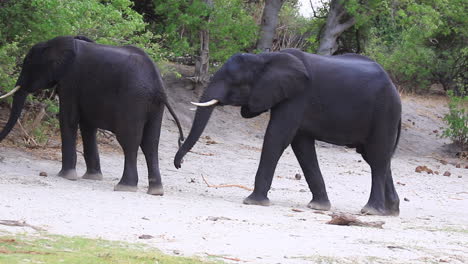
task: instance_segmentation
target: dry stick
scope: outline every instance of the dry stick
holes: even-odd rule
[[[210,153],[204,153],[193,151],[190,150],[189,152],[200,155],[209,156],[214,156],[214,154]]]
[[[221,258],[234,261],[248,262],[243,260],[236,258],[230,257],[226,257],[221,255],[217,255],[206,253],[205,253],[207,256]]]
[[[253,191],[254,190],[250,188],[245,186],[234,184],[229,184],[217,185],[213,185],[209,184],[203,174],[201,174],[201,176],[203,180],[208,187],[215,188],[233,187],[236,187],[244,189],[249,191]]]
[[[45,106],[42,106],[39,112],[29,127],[29,129],[28,129],[30,133],[34,131],[39,125],[44,117],[46,113],[45,108]]]
[[[37,231],[44,231],[44,229],[39,227],[34,226],[29,224],[24,221],[8,220],[0,220],[0,224],[2,225],[11,226],[28,227],[29,227]]]
[[[32,138],[24,128],[21,123],[19,119],[18,122],[18,123],[21,129],[27,138],[28,141],[32,141],[36,147],[37,146],[40,145],[35,141],[33,137]]]

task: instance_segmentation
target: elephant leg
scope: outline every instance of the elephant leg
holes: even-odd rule
[[[84,179],[98,180],[102,180],[103,176],[101,171],[99,155],[98,151],[96,135],[97,131],[97,128],[89,126],[81,122],[80,127],[81,134],[83,141],[83,151],[87,169],[86,173],[81,177]]]
[[[138,148],[141,142],[143,127],[136,124],[126,124],[126,128],[116,133],[117,139],[121,146],[123,150],[125,158],[124,165],[124,170],[123,175],[121,179],[118,184],[114,187],[114,191],[119,191],[136,192],[137,190],[138,179],[137,164],[137,156]]]
[[[393,180],[391,169],[391,164],[387,172],[385,186],[385,205],[387,209],[390,213],[392,215],[399,215],[399,207],[400,201],[394,185]]]
[[[147,193],[153,195],[163,195],[163,189],[160,172],[159,165],[158,152],[160,133],[163,113],[164,109],[162,104],[155,117],[146,124],[143,131],[143,136],[141,146],[141,148],[145,156],[146,161],[148,169],[148,179],[149,185]]]
[[[328,198],[325,185],[319,166],[317,159],[315,147],[315,140],[305,135],[298,134],[294,138],[291,144],[292,148],[303,171],[304,176],[313,195],[311,202],[307,206],[312,209],[323,210],[329,210],[331,206],[330,202]]]
[[[272,109],[271,113],[271,117],[265,134],[259,166],[255,178],[255,184],[253,193],[243,200],[244,204],[250,204],[268,206],[270,203],[267,195],[272,183],[273,175],[279,159],[281,156],[284,150],[291,142],[297,131],[301,122],[302,114],[293,112],[295,108],[292,102],[286,102],[281,105],[279,105]]]
[[[371,148],[371,150],[364,148],[363,157],[370,166],[371,167],[372,179],[371,191],[368,203],[364,207],[360,212],[364,214],[381,215],[399,215],[399,199],[393,184],[391,169],[391,154],[381,154],[383,153]]]
[[[65,108],[62,104],[62,100],[61,99],[59,118],[61,135],[62,147],[61,146],[62,154],[62,167],[58,175],[60,177],[71,180],[77,180],[78,178],[76,172],[76,163],[77,159],[76,150],[76,141],[78,125],[77,118],[70,114],[71,110],[67,108],[65,112]]]

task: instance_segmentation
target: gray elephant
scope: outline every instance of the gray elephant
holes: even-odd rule
[[[255,179],[254,192],[243,201],[247,204],[269,205],[267,196],[278,160],[287,146],[291,145],[300,165],[313,196],[308,206],[314,209],[329,210],[330,204],[316,157],[315,144],[316,140],[355,148],[370,166],[372,175],[372,185],[368,204],[362,209],[362,213],[382,215],[399,215],[399,199],[394,187],[391,170],[391,159],[398,143],[401,127],[401,104],[399,93],[382,67],[368,58],[360,55],[322,56],[307,53],[294,49],[287,49],[280,52],[258,54],[240,54],[232,56],[215,74],[201,97],[190,133],[176,155],[174,162],[176,168],[180,168],[182,159],[193,146],[202,133],[216,105],[226,105],[241,106],[241,115],[245,118],[252,118],[270,109],[271,115],[265,135],[261,157]]]
[[[160,73],[155,65],[145,52],[135,46],[113,46],[97,44],[85,37],[61,36],[33,46],[25,58],[21,73],[17,81],[12,108],[8,122],[0,134],[0,141],[4,139],[15,125],[21,113],[27,94],[56,86],[60,101],[59,119],[62,143],[62,168],[58,175],[71,180],[77,179],[76,167],[76,140],[78,126],[81,132],[87,170],[83,177],[85,179],[102,179],[101,168],[96,139],[96,133],[98,128],[113,132],[124,151],[125,161],[123,176],[115,187],[115,191],[136,191],[138,182],[137,165],[137,152],[140,145],[145,156],[148,168],[149,194],[162,195],[163,191],[158,160],[158,149],[164,106],[166,106],[176,122],[180,133],[179,144],[183,139],[182,130],[177,117],[168,103]]]

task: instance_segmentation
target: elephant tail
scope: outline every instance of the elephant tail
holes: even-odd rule
[[[393,151],[392,156],[395,152],[400,139],[401,131],[401,118],[400,118],[398,126],[397,136]]]
[[[179,149],[185,139],[184,138],[183,131],[182,129],[179,121],[178,118],[170,105],[166,99],[164,103],[167,108],[174,119],[179,131],[179,136],[178,145]]]

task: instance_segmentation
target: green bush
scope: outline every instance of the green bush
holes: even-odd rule
[[[155,4],[155,14],[158,19],[150,26],[157,34],[161,36],[163,47],[166,50],[169,57],[190,56],[196,56],[200,47],[200,40],[199,33],[201,29],[208,29],[210,33],[210,57],[212,61],[223,62],[233,54],[244,50],[254,44],[256,40],[256,34],[258,27],[255,23],[254,19],[245,10],[243,1],[239,0],[213,0],[213,7],[208,7],[203,1],[163,0]]]
[[[468,149],[468,95],[455,96],[453,92],[449,90],[448,94],[449,98],[449,113],[444,116],[444,120],[447,122],[448,126],[444,131],[442,136],[449,138],[455,143],[461,146],[462,150]]]

